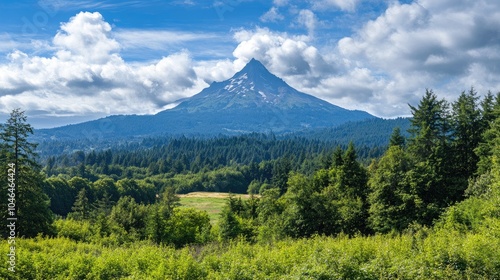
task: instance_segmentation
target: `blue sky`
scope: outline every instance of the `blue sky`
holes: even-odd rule
[[[50,55],[50,50],[44,54],[42,49],[33,47],[33,41],[41,41],[50,42],[59,30],[61,23],[68,22],[71,18],[83,11],[100,13],[105,21],[113,28],[113,36],[122,39],[121,57],[128,61],[156,60],[171,53],[187,49],[194,59],[208,59],[231,58],[231,53],[237,45],[233,38],[233,33],[240,29],[252,29],[256,27],[267,27],[274,31],[298,35],[308,34],[308,26],[298,22],[299,13],[313,6],[306,1],[280,1],[287,5],[275,5],[270,1],[232,0],[196,1],[192,0],[184,1],[87,1],[43,0],[41,1],[3,1],[0,7],[3,12],[0,19],[1,33],[10,35],[10,39],[15,41],[21,50],[38,54]],[[315,31],[325,33],[315,38],[316,43],[326,44],[349,35],[368,20],[375,18],[387,8],[389,2],[369,0],[359,5],[342,7],[335,4],[326,5],[327,9],[315,9],[315,15],[321,23],[316,25]],[[147,34],[155,38],[148,37],[144,42],[127,35]],[[182,39],[167,36],[171,34],[181,34]],[[350,0],[345,2],[357,3],[360,1]],[[160,38],[165,33],[167,38]]]
[[[229,78],[252,58],[258,59],[271,71],[297,89],[346,108],[364,110],[381,117],[409,116],[408,103],[416,104],[428,87],[439,95],[453,101],[462,91],[474,86],[480,94],[500,91],[500,0],[420,0],[412,1],[382,0],[330,0],[302,1],[290,0],[256,1],[249,0],[109,1],[64,0],[12,1],[0,0],[0,115],[4,118],[12,109],[20,107],[27,112],[30,122],[36,127],[50,127],[94,119],[112,114],[152,114],[167,108],[177,100],[197,93],[212,82]]]

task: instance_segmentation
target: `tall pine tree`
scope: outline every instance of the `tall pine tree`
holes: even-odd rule
[[[485,98],[482,103],[482,113],[483,131],[482,138],[475,151],[478,157],[478,164],[477,175],[482,175],[490,172],[492,165],[492,157],[495,139],[497,138],[500,132],[498,129],[498,118],[500,118],[500,91],[496,96],[495,100],[493,100],[493,96],[489,93]]]
[[[16,170],[14,178],[16,187],[17,233],[19,236],[34,237],[39,234],[53,234],[52,224],[53,215],[49,208],[49,198],[43,191],[44,178],[40,171],[42,167],[36,162],[37,156],[35,152],[36,144],[32,143],[28,140],[29,135],[33,134],[33,128],[27,122],[27,118],[23,111],[16,109],[11,112],[10,117],[5,124],[0,127],[1,153],[1,163],[4,173],[1,180],[5,181],[7,177],[7,167],[9,164],[14,165]],[[1,212],[5,222],[6,211],[5,199],[1,199],[2,208]],[[1,230],[5,235],[5,226]]]
[[[454,168],[454,174],[457,174],[457,184],[463,185],[463,190],[467,186],[467,182],[470,177],[475,174],[479,158],[474,151],[478,146],[482,138],[483,130],[483,123],[481,111],[478,102],[479,98],[472,87],[468,92],[462,92],[457,101],[452,105],[453,111],[453,152],[452,154],[455,159],[453,166]]]
[[[398,146],[402,148],[404,147],[406,142],[406,138],[401,134],[401,130],[400,127],[395,127],[393,130],[393,132],[389,141],[389,147],[396,146]]]
[[[357,160],[357,155],[352,141],[342,157],[341,165],[332,167],[329,171],[329,186],[322,192],[330,203],[327,207],[331,213],[337,212],[334,216],[338,215],[340,230],[347,234],[353,235],[359,232],[364,233],[369,233],[367,218],[368,220],[368,207],[367,198],[369,190],[367,185],[368,175],[366,170]]]
[[[453,158],[450,157],[452,140],[451,135],[451,120],[449,112],[449,104],[444,100],[438,100],[437,96],[430,90],[427,90],[424,96],[417,107],[410,106],[413,116],[409,131],[411,135],[408,142],[408,149],[413,167],[408,173],[409,183],[423,203],[423,211],[420,211],[418,221],[424,224],[431,224],[435,218],[437,218],[442,210],[457,198],[461,193],[456,184],[453,172]]]

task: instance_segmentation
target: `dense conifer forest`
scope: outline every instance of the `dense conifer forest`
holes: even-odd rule
[[[15,239],[15,273],[9,270],[7,254],[2,254],[0,277],[7,279],[364,279],[500,279],[500,94],[487,93],[481,98],[472,87],[450,103],[428,89],[419,103],[410,107],[413,115],[408,126],[396,126],[389,139],[364,142],[333,141],[319,135],[328,135],[329,129],[314,135],[295,135],[283,138],[270,134],[255,134],[206,138],[148,138],[100,149],[72,150],[62,142],[40,158],[34,152],[40,150],[28,138],[33,131],[22,111],[14,110],[9,120],[1,128],[1,160],[5,170],[2,180],[4,186],[15,184],[17,226]],[[213,224],[205,211],[180,206],[178,195],[195,191],[245,193],[252,194],[248,200],[229,196],[217,222]],[[2,250],[9,253],[12,237],[8,228],[2,227]],[[16,177],[8,177],[8,166],[15,163]],[[8,209],[8,199],[2,199],[0,207]],[[2,197],[9,198],[8,188],[2,188]],[[7,222],[9,212],[2,210],[2,219]]]

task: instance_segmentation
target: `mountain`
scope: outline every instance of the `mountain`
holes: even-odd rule
[[[171,111],[183,111],[191,113],[197,112],[232,111],[261,109],[269,111],[278,110],[285,111],[285,110],[306,108],[310,110],[315,110],[340,113],[345,110],[340,108],[315,97],[300,92],[292,88],[281,79],[270,73],[259,61],[252,59],[243,69],[228,80],[221,82],[214,82],[211,86],[177,106]]]
[[[225,81],[213,83],[199,93],[189,98],[185,99],[176,107],[154,115],[140,116],[136,115],[120,116],[112,116],[94,121],[51,129],[40,130],[36,132],[37,138],[51,139],[107,138],[149,136],[158,135],[209,135],[260,132],[289,133],[311,128],[334,127],[345,123],[376,118],[362,111],[344,109],[312,96],[298,91],[268,71],[263,64],[253,58],[245,67],[231,78]]]

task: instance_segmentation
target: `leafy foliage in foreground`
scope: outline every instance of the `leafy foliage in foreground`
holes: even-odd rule
[[[224,245],[218,244],[207,245],[203,247],[187,247],[179,250],[169,247],[160,246],[142,242],[123,247],[105,247],[93,244],[75,242],[64,238],[46,239],[18,240],[18,273],[10,274],[3,266],[0,272],[0,277],[4,279],[236,279],[436,279],[496,279],[500,277],[500,220],[490,220],[477,231],[464,233],[458,230],[442,229],[432,230],[421,228],[405,234],[392,236],[388,235],[350,238],[343,236],[333,238],[317,236],[309,239],[285,240],[270,244],[250,244],[244,241],[232,242]],[[1,244],[1,250],[6,252],[8,244],[4,240]],[[2,253],[1,262],[6,263],[6,255]]]

